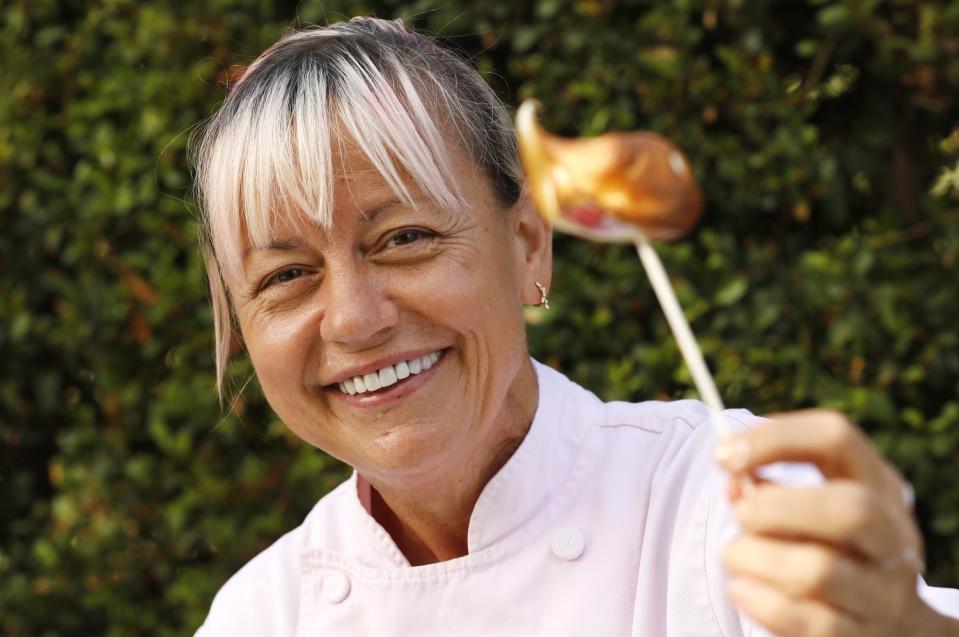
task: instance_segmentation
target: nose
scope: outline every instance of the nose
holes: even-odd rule
[[[390,330],[397,325],[399,316],[398,308],[385,292],[383,282],[372,276],[368,270],[361,267],[328,268],[323,282],[324,310],[320,326],[320,337],[326,342],[360,349],[380,344],[388,335]]]

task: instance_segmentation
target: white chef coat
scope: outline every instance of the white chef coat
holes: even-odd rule
[[[733,608],[724,591],[726,576],[717,558],[722,547],[737,531],[725,493],[725,475],[711,460],[718,433],[705,406],[697,401],[606,403],[557,372],[536,362],[540,393],[539,406],[525,440],[481,493],[469,522],[468,555],[436,564],[411,567],[385,530],[369,515],[369,485],[356,474],[319,501],[302,524],[250,561],[221,588],[197,637],[370,635],[375,636],[561,635],[606,636],[731,637],[768,635]],[[959,591],[928,588],[920,581],[921,594],[940,611],[959,616]],[[744,428],[758,419],[744,410],[729,410],[725,417],[734,428]]]

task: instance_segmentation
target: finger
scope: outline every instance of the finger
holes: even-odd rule
[[[910,532],[912,524],[905,511],[891,506],[872,489],[852,481],[840,480],[830,482],[820,487],[789,487],[773,484],[762,485],[735,503],[734,510],[739,525],[747,532],[786,538],[799,538],[827,543],[855,551],[859,556],[878,563],[902,552],[907,546],[917,550],[915,534]]]
[[[729,583],[729,593],[733,602],[737,607],[771,632],[781,637],[805,637],[816,636],[849,637],[863,635],[863,627],[857,620],[821,602],[814,600],[798,600],[757,581],[744,578],[738,578]]]
[[[793,542],[753,535],[744,535],[728,544],[722,554],[723,564],[734,577],[746,577],[760,582],[794,599],[816,600],[847,613],[860,621],[874,620],[878,614],[883,617],[896,617],[902,605],[901,587],[896,585],[893,575],[864,565],[829,547],[814,543]]]
[[[727,494],[730,501],[735,502],[744,496],[746,491],[742,480],[736,479],[734,475],[727,483]],[[750,493],[757,486],[769,483],[769,481],[758,476],[754,475],[750,475],[748,480],[752,483],[749,489]]]
[[[842,415],[837,412],[826,410],[808,410],[771,416],[776,420],[760,424],[725,440],[716,450],[717,461],[728,470],[735,472],[750,472],[763,465],[781,461],[811,462],[816,464],[827,478],[847,478],[865,482],[877,488],[886,496],[901,502],[903,482],[896,472],[879,454],[865,435]]]

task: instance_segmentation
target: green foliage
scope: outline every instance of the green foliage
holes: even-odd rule
[[[213,393],[210,316],[191,212],[185,149],[189,128],[216,107],[231,66],[247,63],[292,24],[322,23],[358,13],[401,16],[470,56],[508,102],[538,96],[551,129],[574,135],[645,127],[668,135],[690,153],[709,203],[704,223],[688,241],[658,246],[728,404],[766,411],[825,404],[848,412],[916,485],[933,584],[959,585],[959,293],[959,131],[959,5],[947,2],[823,0],[789,2],[726,0],[540,0],[528,3],[464,2],[266,2],[215,0],[191,3],[37,0],[0,6],[0,420],[0,629],[4,636],[79,634],[184,634],[200,624],[214,592],[241,563],[301,520],[315,500],[345,476],[345,468],[287,434],[251,382],[225,418]],[[530,342],[534,353],[607,398],[635,400],[693,395],[688,378],[638,261],[626,248],[596,246],[559,236],[551,313],[531,312]],[[236,389],[250,378],[249,364],[238,360],[229,374]]]

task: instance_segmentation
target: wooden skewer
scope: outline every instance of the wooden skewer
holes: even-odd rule
[[[642,231],[636,228],[635,247],[676,341],[702,400],[712,412],[713,421],[723,438],[729,438],[733,433],[724,416],[724,405],[701,351],[676,296],[674,289],[656,252]],[[755,487],[752,478],[745,474],[740,477],[740,486],[746,494]]]

